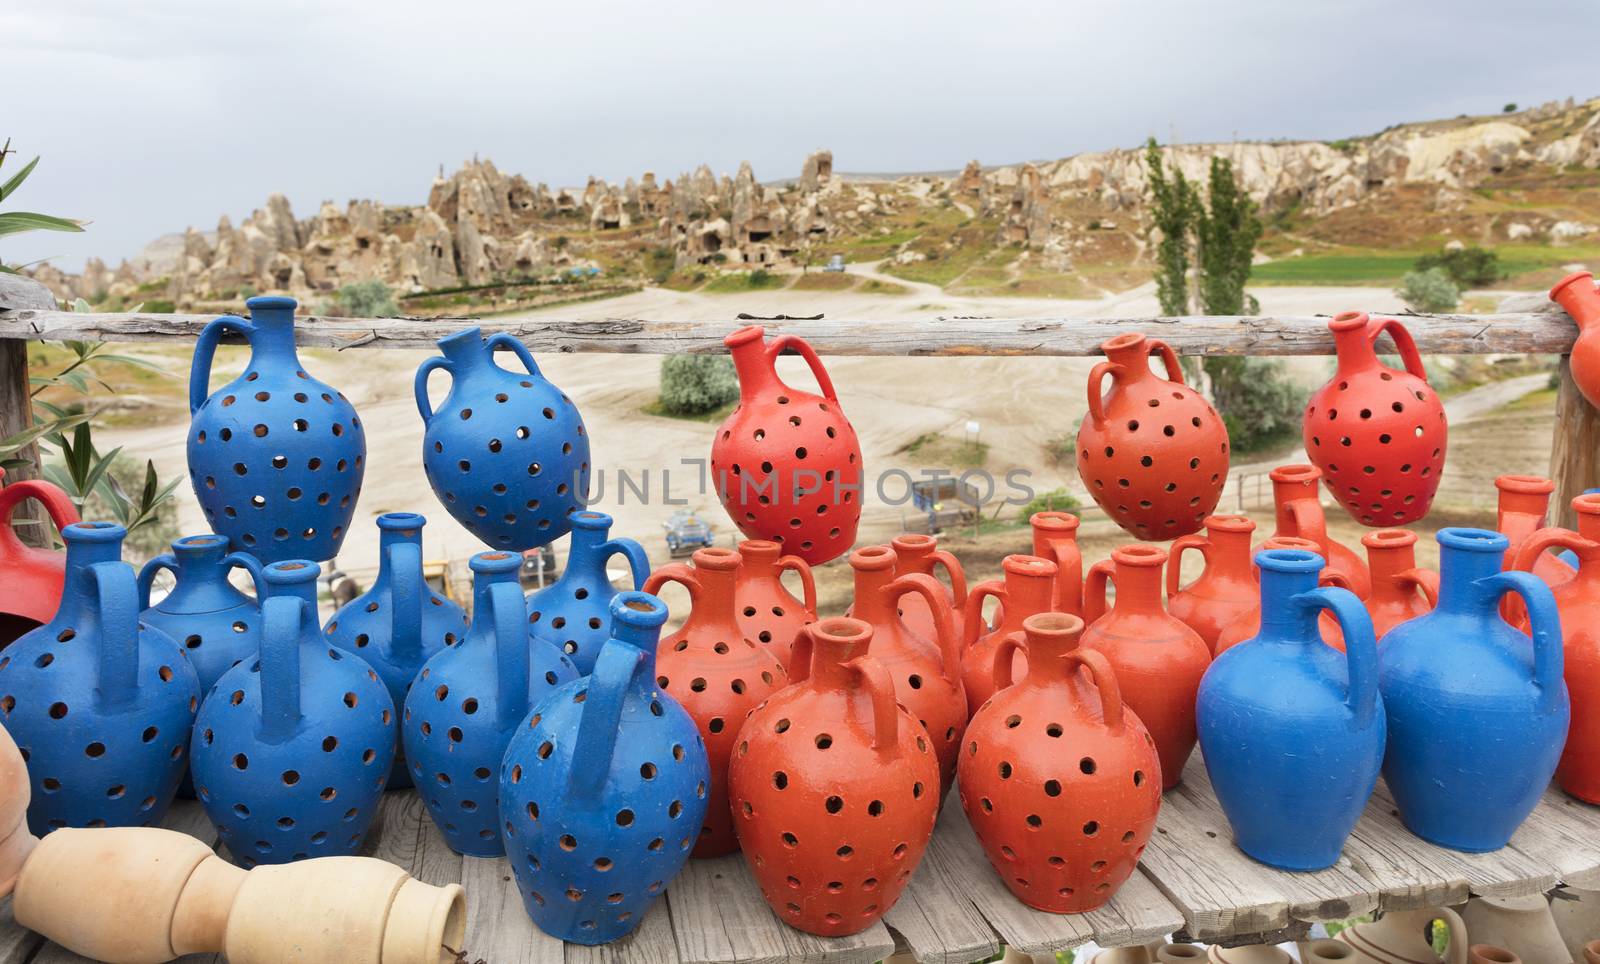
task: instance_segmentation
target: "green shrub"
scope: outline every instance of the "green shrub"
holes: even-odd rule
[[[757,268],[749,274],[749,284],[751,288],[763,288],[768,286],[772,279],[770,272],[764,268]]]
[[[381,280],[373,279],[344,285],[334,294],[338,314],[347,317],[365,318],[398,316],[400,312],[394,299],[392,291]]]
[[[731,358],[719,355],[671,355],[663,358],[660,367],[659,408],[666,414],[684,416],[703,414],[717,409],[736,400],[739,395],[739,388]]]
[[[1058,488],[1038,494],[1022,508],[1021,517],[1025,520],[1040,511],[1073,511],[1081,507],[1081,502],[1064,488]]]
[[[1425,270],[1407,272],[1403,277],[1400,287],[1395,290],[1395,294],[1414,310],[1421,312],[1440,312],[1452,310],[1459,304],[1460,288],[1443,267],[1433,267]]]
[[[1414,270],[1422,272],[1441,268],[1459,288],[1483,287],[1498,282],[1504,276],[1495,251],[1473,246],[1454,250],[1444,250],[1418,258],[1414,264]]]
[[[1241,454],[1264,450],[1290,439],[1300,432],[1306,398],[1305,391],[1286,378],[1283,362],[1276,360],[1242,357],[1214,357],[1205,359],[1205,370],[1212,382],[1212,393],[1227,428],[1233,451]]]
[[[176,305],[172,300],[162,299],[144,300],[142,310],[151,313],[172,313],[176,311]]]

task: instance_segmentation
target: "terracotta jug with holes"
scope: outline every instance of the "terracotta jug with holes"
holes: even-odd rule
[[[1023,621],[1033,614],[1054,611],[1058,570],[1054,562],[1034,556],[1014,554],[1002,559],[1003,578],[982,583],[971,589],[964,619],[962,637],[962,678],[970,717],[995,691],[993,672],[994,652],[1003,639],[1022,630]],[[998,604],[995,623],[992,628],[985,624],[982,605],[987,597],[994,597]],[[1013,654],[1013,679],[1023,678],[1027,671],[1026,656],[1021,650]]]
[[[1163,789],[1171,789],[1181,781],[1183,768],[1196,743],[1195,698],[1201,679],[1210,663],[1210,652],[1199,635],[1164,609],[1162,602],[1162,569],[1168,559],[1166,551],[1155,546],[1131,545],[1113,549],[1112,557],[1090,567],[1085,586],[1085,619],[1089,626],[1082,636],[1082,647],[1103,653],[1115,671],[1124,701],[1140,717],[1153,738],[1160,757]],[[1115,600],[1108,611],[1106,601],[1108,581],[1116,586]]]
[[[815,582],[809,564],[797,556],[784,554],[779,544],[768,540],[744,540],[737,546],[740,558],[735,596],[739,606],[738,620],[743,635],[767,647],[786,668],[794,641],[803,627],[817,619],[817,602]],[[796,599],[782,581],[782,572],[793,570],[800,578],[802,598]]]
[[[1371,583],[1371,592],[1364,602],[1372,621],[1375,635],[1379,642],[1393,626],[1429,612],[1437,599],[1439,582],[1438,573],[1416,566],[1414,547],[1418,538],[1414,532],[1402,529],[1386,529],[1364,534],[1361,542],[1366,549]]]
[[[715,547],[695,550],[691,566],[674,563],[656,569],[645,584],[644,592],[657,595],[667,582],[679,583],[689,591],[690,609],[683,627],[661,640],[656,653],[656,683],[690,714],[700,731],[712,769],[706,817],[693,852],[695,857],[716,857],[738,849],[728,805],[727,769],[740,726],[748,713],[788,683],[785,667],[774,652],[743,634],[738,617],[737,583],[741,557],[735,550]]]
[[[1366,565],[1354,551],[1332,539],[1327,530],[1326,520],[1320,500],[1319,483],[1322,477],[1321,471],[1313,465],[1298,464],[1275,467],[1269,474],[1272,483],[1275,508],[1275,535],[1310,539],[1318,544],[1328,572],[1342,579],[1344,585],[1363,599],[1370,593],[1370,578]]]
[[[1428,938],[1429,922],[1441,922],[1448,930],[1449,951],[1444,959],[1447,964],[1469,964],[1467,930],[1459,914],[1448,907],[1385,912],[1379,920],[1357,923],[1342,930],[1334,939],[1355,949],[1354,964],[1391,964],[1396,961],[1430,962],[1439,960]]]
[[[1570,351],[1570,364],[1572,376],[1580,391],[1591,405],[1600,406],[1600,337],[1595,336],[1600,327],[1600,294],[1589,271],[1579,271],[1567,276],[1550,290],[1549,297],[1567,311],[1578,327],[1579,334]]]
[[[1116,677],[1103,653],[1078,649],[1084,621],[1072,614],[1041,613],[1024,620],[1024,634],[1008,636],[995,650],[994,674],[1000,688],[970,722],[959,764],[961,802],[990,863],[1013,894],[1026,905],[1054,913],[1082,913],[1103,905],[1131,875],[1155,825],[1160,803],[1159,759],[1152,738],[1135,712],[1125,709]],[[1030,672],[1011,686],[1011,649],[1028,651]]]
[[[1213,657],[1256,635],[1259,631],[1261,622],[1261,608],[1258,595],[1255,604],[1229,621],[1220,631]],[[1290,537],[1272,537],[1263,542],[1259,551],[1278,549],[1302,550],[1320,554],[1322,548],[1312,540]],[[1343,651],[1344,645],[1338,622],[1325,614],[1319,620],[1319,627],[1323,641],[1335,649]],[[1318,586],[1335,586],[1348,589],[1348,585],[1337,576],[1329,573],[1324,568],[1318,580]],[[1251,563],[1253,579],[1259,583],[1259,573],[1252,556]]]
[[[938,548],[936,539],[930,535],[908,533],[894,538],[890,543],[896,558],[895,575],[921,574],[936,578],[935,570],[942,567],[951,583],[945,592],[950,611],[952,633],[958,638],[961,630],[967,594],[967,584],[962,564],[949,551]],[[932,608],[921,596],[909,595],[902,598],[900,604],[900,617],[912,631],[925,639],[935,639],[938,635]]]
[[[843,555],[854,542],[861,511],[862,452],[854,430],[843,413],[829,375],[811,346],[794,335],[780,335],[766,343],[762,326],[745,326],[724,338],[731,353],[740,384],[740,403],[717,430],[711,453],[712,476],[722,502],[734,522],[748,538],[775,541],[811,565],[818,565]],[[823,394],[795,389],[780,379],[775,364],[778,357],[791,349],[805,358]]]
[[[12,514],[17,505],[30,498],[39,501],[58,530],[80,520],[76,509],[61,489],[41,480],[22,480],[0,487],[0,647],[7,645],[19,636],[50,619],[60,602],[65,568],[65,554],[24,544],[11,526]],[[0,483],[5,479],[4,469],[0,469]]]
[[[1196,531],[1218,503],[1229,466],[1228,433],[1220,417],[1203,396],[1185,384],[1177,356],[1166,342],[1126,333],[1100,345],[1108,360],[1095,365],[1088,382],[1088,415],[1082,420],[1077,437],[1079,475],[1089,492],[1110,517],[1137,539],[1161,541]],[[1167,371],[1164,379],[1150,370],[1149,357],[1160,354]]]
[[[1083,567],[1082,557],[1076,539],[1079,517],[1067,511],[1041,511],[1033,514],[1030,518],[1033,540],[1033,555],[1052,561],[1057,565],[1056,593],[1052,611],[1081,614]]]
[[[888,670],[868,653],[873,630],[859,619],[829,618],[807,626],[794,651],[793,682],[752,713],[743,724],[729,774],[730,795],[741,848],[764,897],[781,921],[807,932],[831,938],[856,933],[874,924],[899,900],[931,837],[940,800],[938,762],[923,727],[896,700]]]
[[[1486,960],[1495,964],[1519,958],[1531,962],[1554,961],[1564,964],[1571,959],[1571,952],[1554,919],[1550,901],[1542,892],[1524,896],[1471,897],[1460,912],[1473,943],[1474,952],[1481,944],[1490,946],[1504,956],[1488,956]]]
[[[1336,314],[1329,324],[1335,340],[1337,366],[1331,380],[1309,398],[1303,420],[1304,446],[1310,460],[1321,470],[1326,487],[1356,521],[1373,527],[1396,526],[1416,521],[1426,515],[1440,482],[1447,445],[1447,426],[1443,404],[1427,381],[1422,359],[1408,330],[1396,319],[1373,319],[1363,312],[1349,311]],[[1376,351],[1376,342],[1387,332],[1391,337],[1405,368],[1396,370],[1382,363]]]
[[[610,638],[611,601],[618,592],[608,570],[612,559],[620,555],[627,564],[632,589],[640,590],[650,571],[648,556],[638,541],[625,537],[608,537],[614,520],[608,514],[583,509],[571,515],[567,556],[561,576],[553,583],[527,596],[528,618],[533,636],[559,649],[584,675],[591,670],[601,645]]]
[[[1172,543],[1166,574],[1166,587],[1169,613],[1194,629],[1214,652],[1222,628],[1242,613],[1258,608],[1259,598],[1256,573],[1253,568],[1250,544],[1255,525],[1248,517],[1233,515],[1212,515],[1205,520],[1206,533],[1182,536]],[[1192,583],[1180,589],[1182,556],[1189,548],[1199,551],[1204,561],[1204,569]]]
[[[1519,555],[1522,543],[1534,532],[1546,526],[1549,499],[1555,488],[1553,481],[1543,477],[1527,475],[1503,475],[1495,479],[1497,494],[1497,515],[1496,530],[1508,538],[1508,547],[1503,560],[1503,568],[1513,568]],[[1542,554],[1535,558],[1531,571],[1552,587],[1572,577],[1575,569],[1555,555]],[[1506,612],[1521,621],[1525,613],[1508,599]]]
[[[967,699],[963,687],[961,646],[949,608],[946,590],[930,576],[919,572],[900,574],[897,553],[884,545],[856,549],[848,559],[854,573],[854,596],[848,615],[868,623],[873,629],[872,658],[887,669],[895,688],[896,698],[926,729],[941,763],[941,793],[954,777],[957,754],[968,717]],[[900,613],[915,600],[930,614],[932,637],[916,631]]]

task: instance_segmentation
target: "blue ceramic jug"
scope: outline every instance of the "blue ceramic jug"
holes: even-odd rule
[[[1379,650],[1380,688],[1388,716],[1389,733],[1383,771],[1407,828],[1430,842],[1469,853],[1502,848],[1539,800],[1554,774],[1566,737],[1569,715],[1559,618],[1550,589],[1531,573],[1499,570],[1509,541],[1503,534],[1480,529],[1448,528],[1440,530],[1440,587],[1435,610],[1391,628]],[[1521,597],[1531,619],[1532,641],[1500,616],[1501,598],[1511,591]]]
[[[222,675],[205,702],[194,725],[192,771],[198,799],[236,860],[246,867],[357,852],[375,814],[394,755],[396,720],[389,692],[375,671],[360,658],[332,648],[319,627],[316,607],[318,564],[308,560],[291,560],[263,566],[257,580],[263,620],[259,659],[237,664]]]
[[[172,552],[151,558],[143,567],[138,576],[139,602],[144,623],[161,630],[180,643],[198,675],[202,694],[209,690],[222,673],[239,661],[256,656],[260,631],[260,612],[258,602],[234,587],[227,577],[233,566],[247,566],[239,554],[231,556],[228,539],[213,533],[180,538],[172,543]],[[164,570],[172,572],[176,580],[169,594],[154,606],[149,602],[156,575]]]
[[[565,941],[593,945],[615,940],[631,932],[688,859],[705,817],[710,776],[706,750],[694,721],[678,703],[655,685],[655,652],[668,609],[658,597],[639,592],[622,592],[611,603],[612,638],[602,648],[591,675],[547,693],[511,741],[499,772],[500,806],[508,855],[528,914],[542,930]]]
[[[557,582],[528,596],[529,617],[534,635],[559,647],[585,675],[591,671],[602,644],[610,637],[611,602],[617,593],[606,570],[611,556],[622,554],[630,566],[634,591],[640,590],[651,572],[648,557],[639,542],[626,538],[607,539],[613,518],[604,513],[583,509],[570,516],[572,530],[565,568]]]
[[[496,772],[511,734],[527,716],[531,693],[540,695],[579,676],[575,666],[555,648],[530,636],[519,578],[521,555],[510,552],[483,552],[469,560],[474,577],[473,618],[464,638],[456,645],[440,651],[425,663],[404,703],[403,740],[413,779],[448,844],[459,853],[490,858],[505,853],[497,823],[498,812]]]
[[[4,723],[27,760],[32,793],[27,822],[36,836],[64,827],[138,826],[158,823],[173,799],[188,762],[189,729],[200,701],[199,679],[177,644],[163,632],[140,622],[136,576],[120,558],[125,528],[103,521],[71,524],[60,530],[66,545],[65,582],[59,609],[50,621],[18,638],[0,656],[0,709]]]
[[[251,320],[224,315],[207,324],[197,340],[188,388],[192,418],[188,438],[188,465],[193,488],[212,529],[267,563],[293,558],[324,561],[335,557],[350,523],[362,481],[366,449],[364,429],[351,404],[339,392],[310,376],[301,364],[294,345],[294,299],[264,296],[247,299]],[[224,334],[241,334],[252,348],[244,373],[207,397],[214,351]]]
[[[1258,552],[1254,559],[1260,575],[1261,625],[1255,636],[1219,654],[1202,679],[1197,698],[1197,719],[1200,747],[1218,799],[1233,828],[1235,842],[1247,855],[1270,866],[1303,872],[1333,866],[1374,789],[1382,761],[1386,731],[1384,708],[1378,696],[1376,644],[1370,617],[1358,597],[1344,588],[1317,588],[1324,558],[1308,550],[1277,549]],[[1326,609],[1338,619],[1346,647],[1344,655],[1323,643],[1317,617]]]
[[[380,543],[378,575],[367,592],[338,609],[323,628],[333,646],[360,656],[382,676],[396,707],[403,707],[409,687],[428,658],[461,639],[468,623],[461,607],[433,592],[424,579],[420,532],[427,521],[421,514],[397,512],[379,515]],[[397,733],[397,755],[387,785],[392,790],[413,786]]]
[[[520,551],[549,544],[569,530],[568,514],[582,506],[590,476],[589,443],[581,416],[570,398],[543,377],[528,348],[508,333],[497,333],[485,339],[478,328],[470,328],[437,341],[443,355],[429,358],[419,367],[414,384],[416,402],[425,427],[423,465],[436,495],[456,520],[492,549]],[[448,396],[436,412],[429,402],[427,384],[430,373],[442,368],[452,376]],[[511,350],[524,363],[525,375],[499,367],[494,360],[495,349]]]

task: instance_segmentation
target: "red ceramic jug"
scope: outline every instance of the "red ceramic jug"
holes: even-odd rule
[[[739,607],[739,625],[744,635],[768,647],[786,668],[793,644],[803,626],[817,619],[817,601],[815,584],[810,566],[797,556],[783,554],[780,544],[767,540],[744,540],[737,546],[740,558],[735,594]],[[796,599],[781,580],[784,570],[794,570],[800,578],[803,599]]]
[[[1393,626],[1431,611],[1438,596],[1439,575],[1435,572],[1416,566],[1414,548],[1418,538],[1414,532],[1402,529],[1387,529],[1365,534],[1361,540],[1367,551],[1372,590],[1364,602],[1372,620],[1375,638],[1380,641],[1385,633]]]
[[[1546,525],[1548,504],[1555,487],[1552,480],[1538,476],[1507,474],[1496,478],[1495,485],[1498,491],[1497,531],[1508,537],[1510,545],[1503,557],[1503,568],[1512,568],[1520,555],[1520,546],[1527,537]],[[1536,559],[1531,570],[1548,584],[1553,586],[1573,577],[1574,570],[1555,555],[1546,553]]]
[[[11,519],[15,506],[32,497],[43,505],[58,530],[81,520],[76,509],[60,488],[41,480],[21,480],[0,487],[0,646],[5,646],[20,636],[52,619],[59,605],[63,587],[65,554],[25,545],[12,528]],[[4,481],[4,470],[0,468],[0,482]]]
[[[1229,435],[1219,415],[1201,395],[1185,384],[1177,356],[1165,342],[1127,333],[1100,345],[1108,360],[1095,365],[1088,382],[1088,414],[1082,421],[1077,438],[1079,474],[1091,495],[1113,520],[1135,537],[1147,540],[1168,539],[1195,531],[1216,506],[1229,470]],[[1161,378],[1150,370],[1148,358],[1156,353],[1163,358],[1168,378]],[[1111,376],[1111,390],[1102,394],[1105,377]]]
[[[940,797],[938,762],[923,728],[896,700],[887,669],[868,654],[873,632],[866,623],[851,618],[828,618],[807,626],[794,650],[794,683],[773,696],[745,720],[729,772],[730,795],[741,847],[766,900],[781,920],[802,930],[827,937],[857,933],[879,920],[898,900],[931,838]]]
[[[962,672],[969,717],[996,691],[993,675],[994,652],[1001,640],[1022,630],[1023,621],[1030,615],[1053,611],[1056,589],[1057,567],[1052,561],[1034,556],[1013,554],[1002,559],[1003,578],[978,584],[969,594],[962,635]],[[983,599],[993,596],[998,602],[993,628],[986,627],[983,616]],[[1012,679],[1021,679],[1027,674],[1026,655],[1018,650],[1014,656]]]
[[[854,541],[861,510],[861,453],[856,434],[841,409],[831,380],[812,347],[793,335],[781,335],[766,344],[761,326],[745,326],[726,337],[740,383],[740,403],[718,429],[711,451],[711,469],[723,504],[738,527],[750,538],[776,541],[811,565],[817,565],[843,555]],[[805,358],[822,391],[821,396],[786,385],[777,374],[775,360],[790,348]]]
[[[960,636],[967,594],[967,586],[963,567],[953,554],[937,547],[937,542],[932,536],[920,534],[904,534],[893,539],[891,545],[896,558],[896,575],[921,574],[933,577],[936,569],[943,567],[951,583],[945,594],[949,603],[953,635]],[[900,617],[912,631],[925,639],[936,639],[938,634],[932,609],[920,595],[906,595],[900,601]],[[881,640],[876,646],[876,655],[882,656]]]
[[[1596,289],[1592,275],[1587,271],[1579,271],[1568,276],[1551,289],[1548,296],[1562,306],[1577,324],[1579,334],[1570,351],[1570,368],[1575,383],[1592,406],[1600,407],[1600,339],[1595,336],[1600,317],[1600,293]]]
[[[1200,680],[1210,663],[1210,651],[1197,633],[1165,610],[1162,604],[1162,571],[1168,552],[1156,546],[1128,545],[1113,550],[1112,557],[1090,566],[1085,585],[1085,619],[1088,623],[1081,646],[1104,653],[1115,671],[1125,701],[1150,731],[1160,757],[1163,789],[1171,789],[1181,781],[1183,768],[1196,742],[1195,700]],[[1116,595],[1110,610],[1106,608],[1107,581],[1115,583]]]
[[[1200,636],[1214,652],[1221,629],[1243,612],[1259,608],[1259,587],[1252,561],[1251,538],[1256,524],[1246,517],[1235,515],[1212,515],[1205,520],[1206,534],[1184,535],[1172,543],[1166,574],[1167,607],[1170,614],[1184,622]],[[1182,555],[1188,549],[1199,550],[1204,560],[1204,569],[1189,586],[1180,589]]]
[[[667,581],[681,583],[689,592],[692,607],[683,626],[659,642],[656,660],[658,686],[677,700],[695,721],[705,743],[712,777],[705,820],[692,855],[707,858],[732,852],[738,847],[729,810],[726,780],[729,760],[745,715],[787,683],[787,673],[774,653],[744,635],[738,625],[736,591],[740,554],[728,548],[702,548],[692,555],[693,568],[676,562],[654,570],[643,590],[656,595]]]
[[[1243,641],[1257,635],[1260,628],[1260,606],[1259,594],[1256,602],[1235,616],[1221,628],[1213,653],[1214,657]],[[1321,555],[1323,548],[1311,540],[1294,537],[1273,537],[1264,541],[1259,549],[1293,549],[1313,552]],[[1319,618],[1319,627],[1324,642],[1342,652],[1344,648],[1342,633],[1336,618]],[[1340,577],[1325,570],[1319,578],[1319,585],[1330,585],[1349,588]],[[1259,584],[1259,570],[1255,567],[1252,556],[1251,569],[1253,581]]]
[[[1336,315],[1329,324],[1335,340],[1338,364],[1331,380],[1309,398],[1303,421],[1304,445],[1310,459],[1321,470],[1328,489],[1355,520],[1372,527],[1392,526],[1415,521],[1426,515],[1437,489],[1445,460],[1447,433],[1445,412],[1437,393],[1428,385],[1422,359],[1408,330],[1395,319],[1371,319],[1363,312],[1348,311]],[[1394,370],[1381,362],[1374,347],[1383,333],[1390,333],[1405,369]]]
[[[959,766],[960,801],[992,866],[1015,896],[1027,905],[1053,913],[1082,913],[1103,905],[1132,874],[1155,825],[1160,805],[1159,759],[1151,736],[1136,714],[1124,706],[1115,675],[1103,653],[1077,649],[1084,621],[1072,614],[1046,613],[1025,620],[1025,638],[1011,635],[997,648],[994,672],[1001,689],[971,720]],[[1012,648],[1025,648],[1033,671],[1014,686],[1009,679]]]
[[[1342,578],[1344,586],[1364,599],[1370,591],[1370,578],[1365,564],[1357,554],[1329,536],[1321,503],[1318,484],[1321,478],[1321,471],[1312,465],[1294,464],[1276,467],[1268,474],[1273,486],[1276,528],[1274,536],[1308,538],[1319,545],[1317,551],[1325,559],[1326,569]]]
[[[888,669],[899,702],[914,715],[930,736],[941,766],[941,789],[947,788],[955,772],[956,758],[968,717],[966,694],[963,690],[961,648],[943,587],[930,576],[918,572],[896,576],[897,557],[887,545],[856,549],[848,559],[854,573],[854,597],[848,615],[867,623],[873,629],[872,658]],[[929,637],[916,632],[899,613],[914,598],[930,612],[935,636]]]
[[[1081,614],[1083,569],[1081,553],[1077,544],[1076,536],[1080,521],[1077,515],[1061,511],[1044,511],[1035,513],[1029,518],[1033,536],[1033,555],[1052,561],[1057,565],[1056,590],[1053,611]]]
[[[1556,774],[1559,785],[1569,794],[1591,804],[1600,804],[1600,542],[1592,537],[1600,534],[1600,492],[1577,496],[1571,504],[1578,514],[1579,533],[1559,528],[1542,529],[1526,537],[1521,547],[1515,568],[1528,571],[1549,548],[1569,548],[1577,554],[1580,564],[1574,577],[1552,588],[1563,628],[1564,674],[1570,699],[1571,715],[1566,745]]]

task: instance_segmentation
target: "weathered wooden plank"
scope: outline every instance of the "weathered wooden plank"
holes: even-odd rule
[[[540,931],[527,915],[509,866],[504,858],[463,857],[462,882],[467,892],[467,926],[463,949],[466,962],[482,960],[491,964],[561,964],[565,959],[565,947],[563,942]]]
[[[785,926],[782,935],[789,954],[787,960],[795,964],[873,964],[891,955],[895,948],[895,941],[881,920],[857,934],[836,938],[819,937]]]
[[[995,934],[945,868],[948,859],[935,854],[948,846],[946,833],[936,833],[923,859],[898,903],[885,914],[884,922],[899,939],[896,945],[922,964],[965,964],[986,959],[999,950],[999,942]],[[960,809],[959,801],[951,799],[944,802],[944,809]]]
[[[44,942],[44,938],[35,932],[23,927],[15,921],[11,896],[6,896],[0,903],[0,964],[25,964],[39,949]]]
[[[1549,475],[1556,484],[1549,509],[1553,524],[1572,529],[1576,528],[1576,514],[1571,507],[1572,499],[1590,487],[1600,486],[1600,412],[1583,397],[1571,375],[1570,356],[1563,355],[1560,364],[1555,419],[1558,430],[1554,433]]]
[[[685,964],[709,964],[734,960],[746,964],[783,964],[789,953],[782,931],[786,927],[772,914],[741,855],[736,854],[714,859],[692,860],[667,889],[667,902],[677,946],[678,958]]]
[[[1580,802],[1553,786],[1546,791],[1540,805],[1512,838],[1511,847],[1550,868],[1553,874],[1564,884],[1589,889],[1600,888],[1600,807]]]
[[[678,964],[679,960],[674,943],[673,929],[665,900],[658,899],[646,913],[638,928],[627,936],[609,944],[591,947],[574,944],[566,945],[566,964]]]

